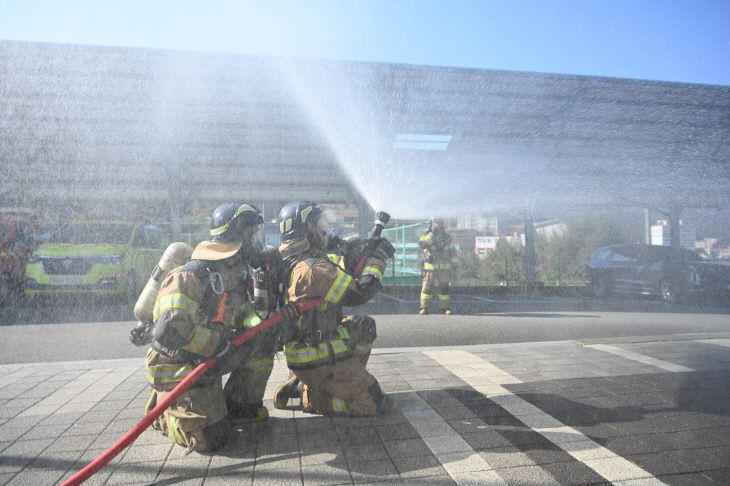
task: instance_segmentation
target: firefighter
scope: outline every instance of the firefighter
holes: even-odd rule
[[[188,263],[172,271],[162,282],[155,305],[151,347],[146,356],[147,375],[154,388],[146,412],[161,400],[201,362],[214,356],[218,359],[215,366],[190,388],[153,423],[153,427],[160,430],[176,443],[195,451],[211,451],[223,445],[230,437],[235,423],[245,421],[259,421],[269,416],[262,402],[265,386],[273,367],[274,345],[269,329],[237,348],[230,341],[235,335],[258,324],[261,320],[254,310],[249,297],[250,286],[249,265],[260,265],[266,258],[263,245],[263,217],[254,206],[244,203],[223,204],[214,211],[211,219],[210,240],[201,242],[195,249]],[[231,375],[224,389],[221,377],[230,371]]]
[[[451,236],[445,231],[443,219],[432,219],[430,224],[419,240],[419,246],[422,248],[424,255],[422,288],[420,298],[420,307],[419,314],[423,315],[429,312],[435,286],[437,287],[440,312],[447,315],[452,313],[450,309],[450,282],[453,265],[457,263],[456,249],[451,240]]]
[[[279,249],[288,273],[286,296],[290,304],[322,299],[326,302],[317,308],[304,312],[293,327],[291,337],[284,347],[286,362],[293,374],[275,391],[274,404],[275,408],[285,408],[290,398],[298,398],[302,411],[327,415],[370,416],[387,411],[392,403],[373,376],[367,371],[366,366],[376,334],[376,321],[370,316],[343,316],[342,306],[356,306],[365,303],[380,290],[386,259],[393,255],[393,246],[384,238],[370,241],[368,246],[353,241],[345,245],[345,252],[342,256],[327,255],[327,250],[335,237],[320,206],[313,202],[299,201],[284,206],[279,215],[282,244]],[[360,275],[353,275],[362,254],[367,258]]]

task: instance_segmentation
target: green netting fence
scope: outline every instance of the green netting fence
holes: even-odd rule
[[[396,250],[393,261],[388,264],[383,280],[383,285],[420,285],[422,270],[422,251],[418,245],[419,238],[428,226],[429,221],[405,222],[391,221],[389,227],[383,230],[383,235],[392,243]]]

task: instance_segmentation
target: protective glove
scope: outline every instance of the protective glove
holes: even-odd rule
[[[374,249],[370,252],[370,256],[380,259],[384,261],[392,257],[395,253],[395,249],[391,243],[387,239],[383,237],[378,240],[376,244]]]
[[[282,320],[278,328],[278,334],[279,340],[282,346],[296,339],[298,333],[297,322],[302,314],[298,304],[290,302],[281,308]]]
[[[214,357],[216,358],[216,362],[209,372],[213,374],[224,374],[230,372],[240,364],[240,357],[237,349],[230,339],[222,338],[215,352]]]
[[[298,320],[302,314],[301,310],[297,303],[293,302],[289,302],[281,309],[282,319],[281,323],[292,324],[296,324]]]
[[[141,325],[140,326],[133,328],[130,332],[129,340],[136,346],[142,346],[148,344],[152,341],[152,337],[149,331],[149,327]]]

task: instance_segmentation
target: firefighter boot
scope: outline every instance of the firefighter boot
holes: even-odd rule
[[[428,310],[425,308],[420,308],[419,313],[420,315],[424,315],[428,314]]]
[[[241,404],[232,402],[227,405],[233,422],[237,424],[242,423],[256,423],[268,418],[269,414],[268,409],[264,406],[262,402]]]
[[[287,380],[279,386],[274,395],[274,407],[278,409],[282,409],[286,407],[290,398],[300,398],[300,403],[301,405],[302,391],[302,384],[298,377],[293,373],[291,373]]]
[[[379,383],[376,381],[366,390],[372,397],[377,407],[376,412],[378,414],[384,414],[389,412],[393,407],[393,402],[391,398],[384,393]]]
[[[442,313],[446,315],[450,315],[452,314],[451,310],[447,308],[447,309],[442,310]]]

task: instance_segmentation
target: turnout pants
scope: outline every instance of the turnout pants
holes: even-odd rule
[[[262,403],[267,381],[273,369],[274,350],[273,343],[261,342],[254,340],[243,344],[238,348],[238,352],[241,357],[241,362],[236,368],[232,370],[224,389],[225,400],[227,404],[237,404],[241,405],[250,404],[256,405]]]
[[[221,380],[219,376],[213,381],[203,385],[195,384],[184,393],[178,400],[153,422],[152,427],[161,431],[177,444],[195,451],[211,451],[220,447],[228,440],[233,429],[233,425],[229,417],[221,384]],[[168,395],[169,391],[154,390],[158,404]]]
[[[378,394],[373,395],[373,386],[380,390],[376,380],[367,370],[366,366],[374,339],[357,326],[357,319],[372,319],[366,316],[347,316],[341,323],[348,331],[350,337],[346,344],[352,355],[347,359],[331,364],[303,370],[293,370],[296,375],[304,384],[302,402],[304,411],[328,415],[369,416],[375,415],[378,410],[379,398]]]
[[[443,311],[450,308],[450,282],[451,270],[434,270],[432,271],[424,271],[423,276],[422,289],[420,299],[420,307],[426,309],[430,308],[433,296],[434,288],[437,287],[438,291],[439,309]]]
[[[273,345],[267,346],[267,342],[253,340],[240,346],[237,351],[238,363],[233,369],[223,369],[216,375],[211,376],[210,371],[191,387],[151,425],[177,443],[192,450],[201,451],[210,451],[224,445],[233,429],[229,408],[233,405],[253,405],[254,410],[261,405],[266,385],[273,367]],[[153,389],[154,401],[159,404],[178,383],[174,382]],[[155,353],[148,353],[147,364],[159,364],[158,361],[175,361]],[[224,390],[222,384],[222,374],[231,373]],[[172,362],[170,366],[183,366],[184,364]]]

